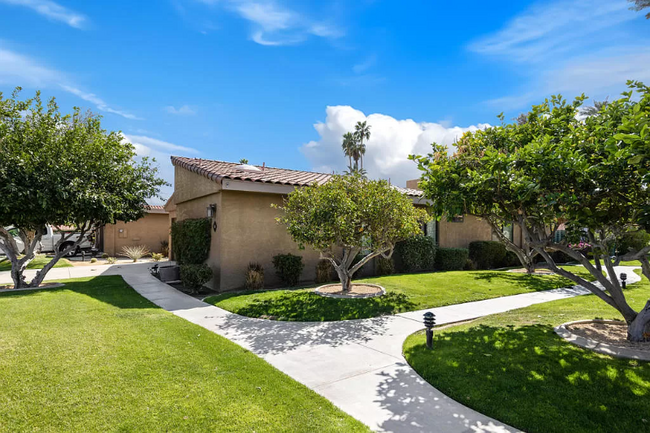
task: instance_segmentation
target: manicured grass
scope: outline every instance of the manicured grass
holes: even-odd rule
[[[396,275],[364,279],[355,281],[382,285],[388,291],[383,297],[364,299],[343,299],[325,298],[312,293],[312,289],[282,290],[230,293],[209,297],[205,301],[232,312],[249,317],[266,317],[280,320],[299,321],[331,321],[366,318],[402,312],[480,300],[522,293],[553,289],[572,285],[571,281],[552,275],[544,276],[498,271],[459,271],[431,273]],[[581,267],[571,267],[585,277],[588,273]]]
[[[426,349],[424,332],[419,332],[409,337],[404,344],[404,355],[416,371],[431,384],[452,398],[478,411],[529,433],[566,433],[650,432],[650,363],[617,359],[581,349],[563,340],[554,333],[553,327],[568,321],[593,318],[622,319],[617,312],[593,295],[588,295],[534,306],[488,317],[466,324],[440,330],[434,333],[434,350]],[[650,296],[650,284],[645,280],[626,291],[632,307],[641,308]]]
[[[325,399],[286,376],[250,352],[204,329],[160,309],[133,291],[120,277],[111,276],[80,280],[68,280],[65,287],[60,289],[0,294],[0,431],[199,431],[314,432],[367,431],[366,427],[336,408]]]
[[[52,258],[44,255],[36,255],[34,259],[28,264],[27,269],[42,269],[46,264],[50,262],[51,259]],[[11,262],[3,256],[0,260],[0,271],[11,271]],[[72,265],[66,258],[61,258],[54,267],[57,268],[68,267],[72,267]]]

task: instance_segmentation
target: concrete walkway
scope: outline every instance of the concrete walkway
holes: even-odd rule
[[[422,316],[425,311],[434,311],[438,324],[462,321],[541,303],[590,293],[584,288],[570,288],[523,294],[377,318],[336,322],[284,322],[247,318],[204,303],[178,291],[149,275],[148,270],[151,264],[120,265],[53,269],[47,279],[57,279],[104,275],[122,275],[126,282],[144,297],[176,315],[225,337],[256,354],[283,372],[327,398],[343,410],[377,431],[399,432],[476,433],[494,433],[513,432],[517,430],[468,408],[447,397],[422,379],[406,362],[401,353],[404,340],[412,333],[423,328]],[[626,272],[630,284],[641,280],[632,267],[617,267],[617,273]],[[1,272],[0,284],[9,283],[7,273]]]

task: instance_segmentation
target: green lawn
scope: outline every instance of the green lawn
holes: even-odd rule
[[[52,258],[44,255],[36,255],[34,259],[28,264],[27,269],[42,269],[46,264],[50,262],[51,259]],[[4,258],[0,258],[0,271],[11,271],[11,263],[8,259]],[[71,267],[72,265],[67,259],[61,258],[54,267],[56,268],[67,267]]]
[[[0,431],[151,431],[346,432],[367,431],[366,427],[336,408],[325,399],[286,376],[253,354],[221,337],[158,308],[132,290],[120,277],[110,276],[91,279],[65,281],[66,286],[60,289],[0,294]]]
[[[424,332],[419,332],[409,337],[404,344],[404,353],[407,360],[420,375],[448,396],[478,411],[529,433],[566,433],[650,432],[650,363],[617,359],[581,349],[563,340],[554,333],[553,327],[568,321],[595,318],[610,318],[621,319],[617,312],[593,295],[589,295],[534,306],[488,317],[466,324],[437,331],[434,335],[434,350],[426,350]],[[626,291],[633,308],[641,308],[650,296],[650,284],[645,280]]]
[[[546,290],[573,285],[570,281],[553,275],[549,276],[530,275],[501,271],[457,271],[447,272],[396,275],[363,279],[355,281],[378,284],[384,287],[388,293],[381,297],[365,299],[342,299],[326,298],[312,293],[312,289],[278,290],[251,292],[228,293],[210,297],[204,301],[238,314],[251,317],[265,317],[279,320],[300,321],[332,321],[365,318],[486,299],[522,293]],[[586,277],[588,273],[582,268],[572,266],[573,270]]]

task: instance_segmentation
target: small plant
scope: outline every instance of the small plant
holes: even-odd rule
[[[118,260],[114,257],[107,257],[106,260],[108,264],[112,264],[111,265],[116,263],[117,261]]]
[[[164,255],[159,253],[152,253],[151,256],[153,260],[153,261],[157,262],[161,261],[164,257]]]
[[[393,274],[395,272],[394,263],[392,259],[387,259],[381,256],[376,258],[376,273],[378,276],[389,275]]]
[[[91,258],[90,263],[96,263],[97,261],[97,259],[95,258]]]
[[[169,242],[168,240],[164,240],[160,242],[161,246],[161,254],[165,257],[169,257]]]
[[[150,253],[147,247],[142,245],[137,246],[126,246],[122,248],[122,254],[133,260],[133,262],[137,262],[141,258]]]
[[[302,261],[302,257],[300,256],[289,254],[281,254],[273,257],[273,263],[276,274],[285,285],[294,286],[298,284],[304,265]]]
[[[320,260],[316,266],[316,283],[321,284],[331,282],[333,279],[333,274],[334,268],[329,260]]]
[[[246,280],[245,285],[247,289],[252,290],[261,290],[264,286],[264,269],[260,264],[255,262],[251,262],[248,266],[246,273]]]
[[[106,259],[110,258],[108,257],[110,256],[106,253],[103,253],[101,257],[101,258]]]
[[[198,293],[204,285],[212,279],[213,275],[212,269],[206,264],[202,264],[198,265],[194,264],[180,265],[180,273],[181,281],[184,287],[194,293]]]

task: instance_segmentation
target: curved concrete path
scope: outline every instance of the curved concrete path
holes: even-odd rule
[[[422,379],[406,362],[402,355],[402,344],[410,334],[423,328],[422,316],[425,311],[434,311],[438,324],[452,323],[559,299],[567,298],[589,293],[586,289],[578,287],[530,293],[369,319],[334,322],[280,322],[243,317],[205,303],[182,293],[152,277],[147,270],[152,264],[104,266],[52,269],[47,279],[70,278],[103,275],[120,275],[140,294],[154,303],[178,316],[225,337],[258,355],[283,372],[327,398],[343,410],[378,432],[496,433],[519,431],[468,408],[446,396]],[[632,267],[616,267],[616,273],[627,272],[629,284],[641,280]],[[0,284],[7,282],[8,275],[0,275]]]

